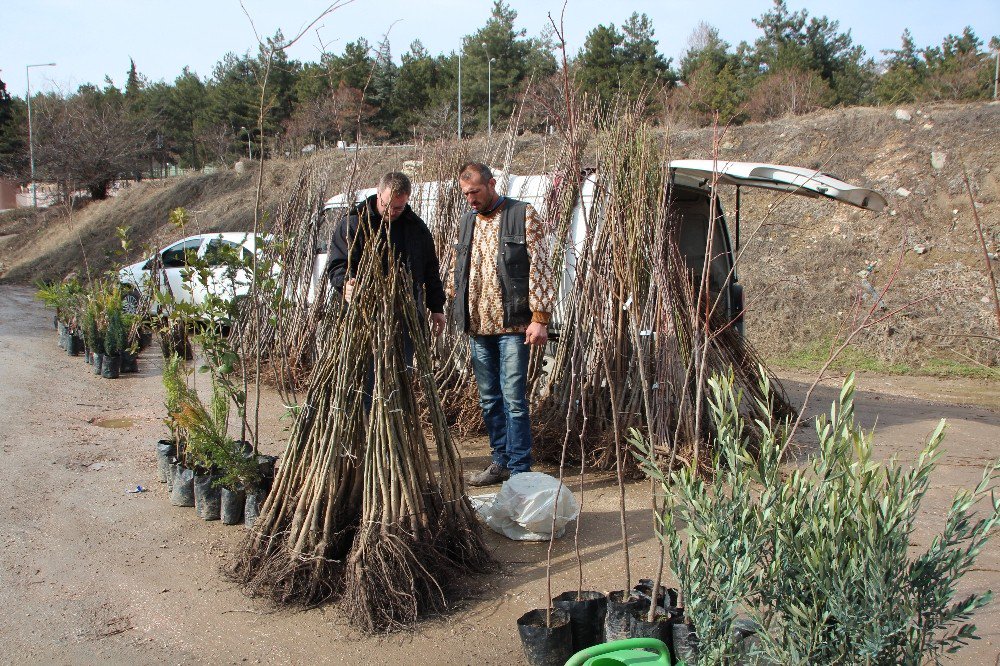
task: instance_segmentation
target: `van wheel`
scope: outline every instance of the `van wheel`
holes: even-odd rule
[[[139,291],[133,287],[123,286],[122,305],[122,309],[124,313],[132,315],[138,314],[141,301],[141,295]]]

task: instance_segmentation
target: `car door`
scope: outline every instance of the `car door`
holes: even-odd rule
[[[202,303],[209,294],[219,297],[227,301],[247,293],[250,281],[249,271],[244,267],[252,261],[251,251],[241,243],[221,237],[208,238],[202,247],[202,261],[208,270],[208,279],[206,284],[199,283],[194,286],[195,302]]]
[[[191,274],[192,270],[191,266],[195,263],[203,241],[202,237],[192,237],[180,241],[162,250],[160,255],[161,263],[161,270],[160,289],[172,296],[175,301],[182,303],[193,303],[193,297]]]

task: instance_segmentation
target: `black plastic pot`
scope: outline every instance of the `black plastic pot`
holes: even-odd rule
[[[93,368],[94,374],[100,376],[102,375],[104,355],[98,352],[94,354],[93,361]]]
[[[125,349],[121,354],[121,373],[137,373],[139,369],[138,364],[138,359],[137,355],[132,353]]]
[[[246,490],[246,496],[244,510],[244,524],[248,529],[252,527],[258,517],[270,490],[270,483],[269,481],[254,488]]]
[[[562,666],[574,653],[572,643],[572,630],[569,616],[564,610],[556,609],[551,610],[551,626],[546,626],[546,617],[547,613],[545,609],[535,609],[518,618],[517,625],[527,663],[531,666]]]
[[[67,345],[65,349],[68,355],[73,356],[79,355],[83,349],[83,340],[75,334],[68,334],[66,341]]]
[[[85,348],[84,353],[84,357],[85,363],[93,365],[93,352],[89,348]]]
[[[157,468],[158,479],[162,483],[168,483],[171,471],[170,466],[173,458],[176,454],[176,447],[174,442],[170,440],[159,440],[156,446]]]
[[[58,333],[58,344],[61,349],[66,349],[66,342],[67,332],[66,327],[63,323],[58,323],[57,327]]]
[[[148,331],[141,331],[138,338],[139,348],[141,350],[148,348],[152,344],[153,336],[152,332]]]
[[[208,521],[219,520],[221,516],[221,489],[215,485],[219,478],[218,474],[207,473],[194,475],[194,484],[195,506],[197,514],[204,520]]]
[[[222,523],[226,525],[234,525],[243,521],[246,502],[246,493],[244,489],[235,490],[231,490],[227,488],[221,488],[220,501],[221,508],[220,515]]]
[[[675,608],[664,611],[663,607],[658,607],[658,613],[652,622],[647,620],[650,606],[650,599],[642,598],[639,603],[629,609],[631,616],[629,622],[629,633],[631,638],[655,638],[666,644],[671,653],[672,661],[676,661],[673,645],[674,626],[683,616],[683,612]]]
[[[53,321],[54,329],[58,330],[59,326],[59,322],[57,314],[53,316]]]
[[[632,637],[631,628],[632,609],[640,605],[641,599],[632,596],[631,591],[612,591],[608,595],[605,623],[605,638],[607,642],[626,639]]]
[[[263,480],[266,479],[269,487],[271,479],[273,481],[277,456],[259,454],[257,457],[258,469]]]
[[[554,607],[564,611],[570,616],[574,653],[587,648],[604,642],[604,627],[607,610],[607,596],[601,592],[593,591],[584,591],[580,593],[576,591],[568,591],[552,599]]]
[[[675,661],[682,660],[687,663],[695,663],[698,651],[698,639],[693,624],[687,622],[685,617],[681,613],[676,619],[672,627],[673,647],[673,656]]]
[[[175,465],[172,487],[170,494],[170,501],[173,506],[191,507],[195,506],[194,479],[194,470],[185,467],[179,463]]]
[[[661,607],[670,608],[676,607],[678,598],[678,594],[676,589],[660,585],[656,598],[656,604]],[[637,596],[650,599],[652,595],[652,589],[655,583],[650,579],[640,579],[633,589]]]
[[[120,376],[122,359],[120,355],[107,355],[103,355],[101,377],[111,379],[117,378]]]

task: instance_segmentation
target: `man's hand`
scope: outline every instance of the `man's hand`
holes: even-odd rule
[[[346,302],[350,303],[353,297],[355,285],[356,285],[356,279],[352,278],[345,282],[343,290],[343,295]]]
[[[433,337],[436,338],[441,335],[444,331],[446,323],[446,319],[444,313],[431,313],[431,328]]]
[[[548,337],[547,329],[546,325],[537,322],[533,322],[527,327],[525,334],[525,343],[530,345],[543,346],[546,344]]]

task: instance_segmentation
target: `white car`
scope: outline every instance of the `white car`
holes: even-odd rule
[[[161,291],[171,295],[176,302],[201,305],[209,294],[220,296],[228,300],[247,294],[250,284],[250,276],[246,269],[230,270],[226,263],[234,250],[245,260],[250,261],[256,248],[256,240],[253,234],[248,232],[225,232],[191,236],[180,240],[162,249],[154,255],[142,261],[123,267],[119,272],[119,279],[123,289],[123,305],[126,312],[136,313],[141,303],[141,295],[153,279],[152,270],[158,270],[157,282]],[[192,268],[194,264],[207,266],[209,272],[207,281],[199,279]],[[157,312],[158,306],[154,301],[150,306],[150,312]]]

